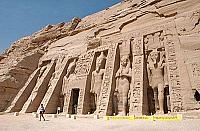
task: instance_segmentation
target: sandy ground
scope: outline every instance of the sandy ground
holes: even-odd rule
[[[60,116],[57,118],[53,118],[50,116],[45,116],[47,120],[48,121],[39,121],[39,119],[34,117],[30,114],[15,116],[12,114],[7,114],[5,115],[0,115],[0,131],[200,131],[200,119],[190,119],[179,121],[145,121],[139,120],[135,121],[121,120],[113,120],[107,121],[103,119],[98,119],[98,120],[91,118],[77,118],[76,120],[67,118],[63,117],[65,116]]]

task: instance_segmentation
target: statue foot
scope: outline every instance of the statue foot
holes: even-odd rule
[[[118,112],[118,115],[116,116],[125,116],[127,115],[123,112]]]
[[[98,110],[94,111],[93,115],[94,113],[94,115],[98,115],[98,111],[96,111]]]
[[[159,109],[156,113],[156,115],[163,115],[164,113],[164,111],[161,111]]]

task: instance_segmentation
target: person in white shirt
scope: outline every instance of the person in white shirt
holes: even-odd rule
[[[45,122],[45,119],[43,115],[45,111],[43,104],[42,103],[39,110],[40,114],[40,122],[41,120],[41,116]]]

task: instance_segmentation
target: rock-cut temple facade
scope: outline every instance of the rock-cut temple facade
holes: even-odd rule
[[[126,0],[107,9],[86,17],[82,19],[76,18],[67,23],[63,22],[55,25],[48,25],[44,28],[30,36],[25,37],[13,43],[10,48],[0,55],[0,111],[26,113],[37,112],[40,104],[43,104],[47,113],[56,113],[58,108],[64,113],[69,114],[89,114],[112,115],[142,115],[165,114],[184,112],[188,112],[200,109],[200,4],[200,0]]]

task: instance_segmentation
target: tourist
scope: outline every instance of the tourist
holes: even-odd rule
[[[43,104],[41,104],[41,106],[39,110],[40,114],[40,122],[41,120],[41,116],[45,122],[45,119],[43,115],[45,111]]]

